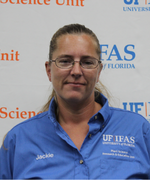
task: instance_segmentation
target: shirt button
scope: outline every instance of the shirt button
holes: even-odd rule
[[[89,134],[89,138],[91,138],[92,134]]]
[[[83,164],[83,160],[80,160],[80,164]]]
[[[97,119],[97,116],[95,116],[95,119]]]

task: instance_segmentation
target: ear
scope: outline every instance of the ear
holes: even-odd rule
[[[45,64],[46,72],[50,82],[51,82],[51,66],[50,66],[48,61],[46,61]]]
[[[100,73],[101,73],[103,66],[102,62],[101,64],[100,62],[100,68],[99,66],[98,71],[97,84],[99,81]]]

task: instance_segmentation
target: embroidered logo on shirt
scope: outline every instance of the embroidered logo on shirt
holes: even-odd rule
[[[54,154],[52,154],[48,153],[47,155],[47,153],[43,155],[37,155],[36,161],[37,160],[39,160],[49,158],[53,158],[54,156]]]
[[[102,144],[107,146],[112,145],[111,147],[112,149],[108,148],[110,149],[105,149],[105,152],[102,152],[102,155],[105,156],[112,156],[116,158],[118,157],[134,159],[135,157],[136,156],[132,155],[132,151],[129,151],[130,148],[135,148],[135,138],[134,136],[130,136],[116,135],[103,134],[103,140]],[[125,147],[129,147],[129,149],[127,148],[122,148]]]
[[[133,136],[129,136],[115,135],[107,135],[103,134],[103,144],[107,144],[116,145],[126,146],[135,147],[135,137]]]
[[[133,159],[136,157],[132,155],[129,155],[131,154],[127,151],[123,151],[119,150],[114,149],[116,150],[111,149],[110,152],[103,152],[102,155],[107,156],[111,156],[118,157],[116,156],[120,157]]]

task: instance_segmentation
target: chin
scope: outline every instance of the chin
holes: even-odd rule
[[[73,103],[81,103],[83,100],[84,102],[84,100],[83,96],[67,96],[69,97],[65,97],[64,99],[66,102]]]
[[[67,101],[71,101],[75,102],[82,101],[82,98],[81,97],[71,96],[73,97],[69,97],[68,96]]]

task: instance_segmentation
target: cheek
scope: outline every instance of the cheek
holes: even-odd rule
[[[65,70],[64,70],[57,68],[53,68],[51,71],[51,81],[53,85],[55,85],[62,84],[65,80],[68,75],[68,72]]]
[[[89,85],[89,86],[94,87],[95,85],[98,81],[99,80],[98,75],[97,73],[90,72],[85,75],[85,79],[86,79]]]
[[[51,81],[53,85],[57,83],[58,81],[59,79],[60,81],[60,78],[58,74],[54,71],[52,71],[51,76]]]
[[[99,80],[100,70],[98,69],[94,71],[90,71],[92,72],[87,74],[87,75],[92,82],[93,80],[93,83],[95,83]]]

